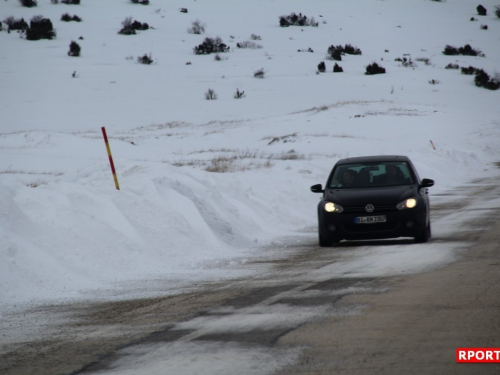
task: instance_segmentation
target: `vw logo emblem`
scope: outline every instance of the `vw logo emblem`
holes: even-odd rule
[[[370,204],[367,204],[365,208],[366,212],[370,212],[369,213],[373,212],[375,208],[374,205]]]

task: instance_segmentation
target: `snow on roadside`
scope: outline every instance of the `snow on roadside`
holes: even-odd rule
[[[30,42],[0,31],[0,82],[1,123],[0,128],[0,306],[67,298],[88,298],[94,290],[113,289],[127,281],[173,278],[187,282],[207,277],[216,278],[248,272],[237,267],[252,257],[270,256],[262,246],[280,237],[303,233],[313,244],[317,196],[308,192],[310,185],[323,182],[338,158],[372,154],[407,154],[415,163],[421,176],[437,180],[430,197],[437,203],[450,198],[439,194],[473,179],[499,173],[494,163],[500,161],[499,93],[474,87],[471,77],[443,68],[450,62],[480,67],[492,74],[500,62],[500,51],[495,45],[500,26],[494,16],[487,17],[490,28],[487,33],[468,20],[475,10],[468,1],[400,3],[363,1],[363,7],[342,1],[332,6],[331,1],[303,2],[233,2],[217,1],[192,3],[188,19],[172,3],[158,8],[91,0],[71,9],[85,20],[80,25],[57,21],[65,6],[42,3],[35,9],[24,9],[15,1],[0,2],[0,14],[29,18],[36,13],[52,18],[59,35],[54,41]],[[344,74],[316,74],[315,66],[324,59],[331,71],[332,62],[324,58],[328,45],[351,43],[363,49],[363,56],[344,56]],[[210,56],[194,56],[191,48],[207,37],[220,35],[233,49],[218,63]],[[278,28],[277,16],[294,11],[303,12],[325,21],[317,28]],[[115,30],[132,13],[142,22],[148,22],[156,28],[128,37],[117,35]],[[107,128],[121,187],[119,192],[114,189],[100,130],[104,124]],[[440,54],[446,43],[458,45],[469,43],[485,52],[487,57],[447,56]],[[261,34],[263,50],[239,50],[234,45],[254,33]],[[407,53],[432,60],[430,66],[418,61],[416,68],[406,68],[393,60]],[[198,37],[184,31],[196,17],[208,24],[207,34]],[[368,77],[363,74],[366,65],[379,60],[388,70],[387,75]],[[66,56],[68,42],[83,34],[81,59]],[[136,55],[152,52],[157,63],[148,67],[135,63]],[[219,101],[205,101],[202,94],[211,86],[219,93]],[[397,263],[410,266],[416,259],[405,251]],[[262,67],[267,71],[265,80],[254,79],[253,72]],[[236,101],[232,96],[237,88],[246,92],[247,97]],[[224,173],[207,172],[210,167],[228,170]],[[388,261],[384,249],[376,262]],[[312,46],[316,53],[296,52]],[[429,85],[430,78],[440,80],[440,85]],[[492,0],[483,3],[490,8],[496,3]],[[249,22],[240,22],[243,12]],[[75,68],[79,77],[70,77]],[[449,260],[435,257],[437,263]]]

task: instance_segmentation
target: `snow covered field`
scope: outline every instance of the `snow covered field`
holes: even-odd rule
[[[177,2],[153,0],[149,6],[136,5],[126,0],[82,0],[82,5],[51,4],[50,0],[39,0],[36,8],[24,8],[16,0],[0,1],[0,21],[10,16],[28,21],[37,14],[51,19],[58,36],[52,40],[28,41],[4,29],[0,34],[0,304],[4,309],[20,303],[130,295],[134,290],[123,290],[124,282],[147,280],[169,280],[170,286],[185,285],[203,280],[239,276],[250,270],[240,267],[251,259],[273,255],[269,245],[294,235],[316,244],[316,204],[319,196],[309,192],[310,185],[324,183],[332,166],[339,158],[376,154],[404,154],[412,159],[422,177],[434,178],[431,201],[440,203],[449,198],[438,195],[463,183],[500,172],[494,164],[500,161],[500,92],[475,87],[473,77],[444,67],[450,63],[481,68],[493,77],[500,66],[500,19],[493,15],[497,0],[482,1],[489,15],[477,16],[476,5],[468,0],[433,1],[429,0],[386,0],[242,1],[204,0]],[[192,50],[207,37],[220,37],[230,48],[217,62],[212,55],[195,55]],[[344,73],[332,73],[334,62],[326,58],[329,45],[350,44],[362,49],[362,55],[345,55],[339,63]],[[279,27],[279,17],[293,12],[305,14],[319,22],[319,27]],[[447,44],[462,48],[466,43],[483,52],[486,57],[446,56],[441,53]],[[115,189],[100,129],[106,126],[121,189]],[[153,27],[129,36],[117,34],[127,16]],[[365,67],[374,62],[386,68],[387,74],[365,76]],[[258,49],[239,49],[235,44],[250,40],[252,34],[260,36]],[[196,19],[206,24],[206,34],[194,35],[186,31]],[[413,256],[407,250],[388,268],[407,267]],[[82,49],[80,58],[67,56],[70,41],[77,41]],[[61,22],[62,13],[77,14],[83,22]],[[151,53],[153,65],[138,64],[136,57]],[[395,58],[412,57],[415,67],[405,67]],[[205,100],[205,92],[211,88],[218,94],[218,100]],[[315,68],[324,60],[328,71],[318,75]],[[235,90],[245,91],[245,98],[234,99]],[[266,72],[262,79],[253,76],[261,68]],[[435,256],[436,265],[448,257]],[[187,14],[178,11],[186,6]]]

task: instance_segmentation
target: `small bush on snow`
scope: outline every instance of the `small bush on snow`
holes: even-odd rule
[[[254,72],[254,77],[257,78],[264,78],[265,72],[263,68],[260,69]]]
[[[495,7],[495,14],[499,19],[500,17],[500,5],[499,5]]]
[[[82,19],[76,15],[71,16],[67,13],[66,13],[61,16],[61,20],[67,22],[73,21],[80,22],[82,21]]]
[[[205,99],[208,100],[217,100],[218,98],[218,96],[214,90],[210,88],[205,93]]]
[[[80,4],[80,0],[61,0],[61,3],[69,5],[78,5]]]
[[[3,21],[7,26],[8,30],[21,30],[23,31],[29,28],[29,26],[26,21],[22,18],[16,20],[13,16],[9,16]]]
[[[326,66],[323,60],[322,62],[320,62],[317,66],[318,73],[319,72],[325,72],[326,70]]]
[[[53,28],[52,22],[48,19],[38,15],[33,17],[30,21],[30,27],[26,31],[26,39],[31,40],[52,39],[56,36],[56,32]]]
[[[79,44],[74,41],[73,40],[70,44],[68,54],[70,56],[76,57],[80,56],[81,48]]]
[[[500,78],[497,76],[493,78],[490,78],[490,77],[485,71],[481,69],[477,69],[475,73],[475,77],[474,81],[476,86],[478,87],[482,87],[491,90],[498,90],[500,87]]]
[[[149,5],[149,0],[131,0],[132,3],[136,4]]]
[[[37,5],[37,1],[35,0],[19,0],[20,4],[25,7],[36,7]]]
[[[311,17],[309,20],[306,15],[291,13],[290,15],[286,16],[281,16],[279,22],[281,27],[296,26],[309,26],[318,27],[319,23],[315,21],[314,17]]]
[[[136,20],[132,21],[132,17],[127,17],[122,23],[122,29],[117,33],[124,35],[134,35],[136,34],[136,30],[148,30],[150,26],[146,23],[142,23]]]
[[[193,48],[194,53],[198,55],[205,54],[217,53],[228,52],[230,47],[223,43],[220,37],[216,37],[215,39],[207,37],[203,43]]]
[[[446,55],[458,55],[475,56],[479,56],[484,57],[485,55],[479,50],[477,50],[473,48],[468,44],[463,47],[458,48],[448,45],[446,45],[446,46],[442,53]]]
[[[365,73],[366,75],[385,74],[386,72],[385,68],[384,68],[380,66],[375,62],[366,67],[366,71]]]
[[[206,24],[202,23],[198,20],[194,20],[196,21],[193,21],[191,26],[192,27],[188,28],[188,32],[192,34],[198,34],[196,35],[202,34],[205,32]]]
[[[244,41],[242,42],[238,42],[236,46],[238,47],[236,48],[240,48],[257,49],[261,49],[262,47],[263,46],[252,41]]]
[[[235,94],[234,97],[235,99],[239,99],[245,97],[245,92],[243,91],[240,92],[239,89],[237,89]]]
[[[139,55],[138,60],[139,63],[149,65],[153,63],[153,60],[151,54],[147,55],[147,54],[142,55],[144,56],[140,56]]]
[[[482,16],[486,16],[487,15],[487,11],[485,7],[481,5],[478,5],[476,9],[478,14],[478,15]]]

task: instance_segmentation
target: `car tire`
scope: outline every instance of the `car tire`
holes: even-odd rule
[[[421,234],[415,237],[415,242],[418,243],[426,243],[431,237],[431,226],[430,221],[429,223],[425,229],[423,230]]]

